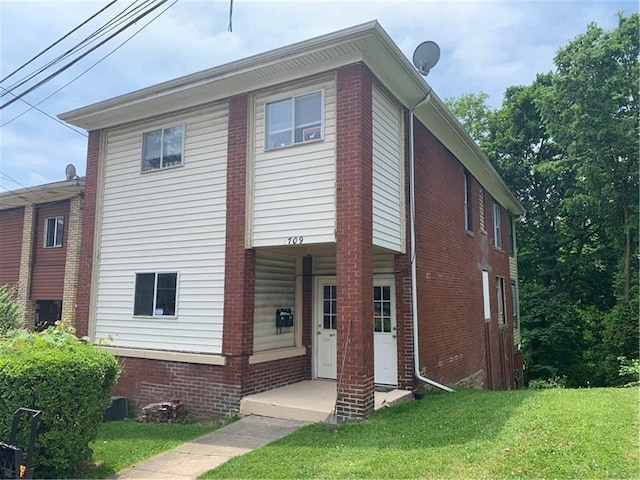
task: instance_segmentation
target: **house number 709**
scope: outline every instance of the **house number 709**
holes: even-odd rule
[[[288,237],[288,245],[297,245],[302,244],[304,239],[303,236],[294,236],[292,237]]]

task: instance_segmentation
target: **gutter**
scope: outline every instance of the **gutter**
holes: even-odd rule
[[[417,379],[423,382],[448,392],[455,392],[450,388],[421,375],[420,371],[419,354],[418,318],[417,299],[417,273],[415,227],[415,166],[414,143],[414,110],[421,104],[426,101],[431,101],[431,88],[421,100],[420,100],[409,109],[409,150],[410,172],[410,212],[411,220],[410,224],[411,264],[411,285],[412,309],[413,331],[414,357],[414,374]]]

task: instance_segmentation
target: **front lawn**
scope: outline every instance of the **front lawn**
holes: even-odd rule
[[[171,423],[139,423],[132,419],[105,422],[100,425],[97,438],[89,445],[93,450],[94,465],[78,473],[77,478],[106,478],[112,476],[118,471],[130,466],[159,453],[172,449],[183,443],[203,435],[218,428],[221,424]]]
[[[304,428],[285,438],[243,456],[235,458],[199,478],[579,478],[640,478],[638,427],[639,388],[621,389],[589,389],[521,390],[509,392],[461,391],[451,394],[437,394],[376,413],[365,422],[344,425],[336,430],[319,423]]]

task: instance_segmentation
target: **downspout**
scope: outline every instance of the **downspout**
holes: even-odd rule
[[[420,374],[419,351],[418,321],[417,298],[417,273],[416,250],[415,217],[415,168],[414,145],[414,110],[421,104],[426,101],[430,100],[431,89],[424,95],[424,97],[411,107],[409,111],[409,164],[410,170],[410,214],[411,218],[410,227],[410,239],[411,249],[410,253],[411,271],[411,286],[412,308],[413,332],[414,356],[414,374],[417,379],[423,382],[448,392],[455,392],[450,388],[423,376]]]

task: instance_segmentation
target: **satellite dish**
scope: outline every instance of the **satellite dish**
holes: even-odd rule
[[[71,180],[75,178],[76,176],[76,169],[74,165],[72,164],[68,164],[65,169],[65,173],[66,177],[67,180]]]
[[[440,48],[437,43],[430,41],[425,41],[416,48],[413,55],[413,63],[421,75],[427,76],[431,69],[438,63],[440,56]]]

